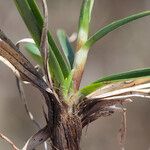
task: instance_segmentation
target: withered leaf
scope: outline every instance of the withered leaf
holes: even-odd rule
[[[4,38],[1,38],[1,33],[0,36],[0,52],[1,60],[13,70],[16,75],[21,77],[22,80],[27,81],[31,83],[35,86],[44,90],[51,92],[51,91],[47,84],[46,83],[38,73],[34,67],[24,56],[21,52],[17,50],[17,49],[13,44],[13,47],[10,43],[6,43],[7,41],[6,39],[4,42]]]
[[[95,91],[86,97],[89,99],[101,99],[105,100],[118,99],[124,98],[124,99],[132,97],[150,97],[150,77],[147,77],[143,78],[138,78],[130,81],[126,81],[114,83],[106,86]]]
[[[26,143],[22,150],[32,150],[33,149],[44,142],[48,139],[50,134],[49,133],[48,127],[47,126],[45,127],[39,131],[34,135],[30,138],[29,139]]]

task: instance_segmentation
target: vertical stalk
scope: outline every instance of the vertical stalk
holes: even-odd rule
[[[52,145],[52,149],[55,150],[79,150],[80,148],[80,142],[82,130],[82,127],[80,118],[78,116],[69,114],[66,110],[63,109],[58,116],[59,117],[53,116],[57,118],[56,120],[54,117],[53,127],[51,129],[52,136],[51,137]]]

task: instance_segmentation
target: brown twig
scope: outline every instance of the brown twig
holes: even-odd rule
[[[13,147],[14,150],[20,150],[9,138],[4,135],[5,134],[0,133],[0,137]]]

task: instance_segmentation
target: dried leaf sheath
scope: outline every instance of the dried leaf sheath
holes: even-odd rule
[[[45,127],[39,131],[34,135],[31,137],[30,138],[26,143],[23,148],[22,150],[32,150],[37,146],[44,142],[45,141],[50,137],[48,127],[47,126]]]
[[[47,85],[40,75],[38,73],[31,63],[24,57],[20,51],[19,52],[15,46],[12,47],[9,40],[6,40],[7,42],[9,41],[9,44],[8,44],[4,41],[0,39],[0,57],[3,62],[14,71],[15,75],[19,76],[22,80],[27,81],[31,83],[39,89],[43,94],[44,98],[45,98],[48,109],[48,119],[51,120],[53,120],[53,110],[59,112],[60,104],[58,98],[52,92]],[[30,146],[36,145],[36,146],[40,144],[43,141],[44,142],[49,136],[50,138],[50,132],[42,134],[44,135],[41,137],[42,135],[38,134],[36,135],[38,136],[34,136],[35,140],[32,137],[30,142],[26,145],[28,148],[28,144],[32,144]],[[52,129],[53,123],[52,121],[50,122],[49,120],[48,124],[48,129],[45,130],[48,131],[49,131],[51,127]],[[36,142],[35,139],[36,141],[38,137],[42,139],[42,140]],[[3,36],[4,35],[3,32],[1,32]],[[46,138],[43,138],[45,136],[46,134]],[[31,142],[33,141],[37,143],[35,143]],[[5,39],[7,38],[6,36]],[[39,132],[41,133],[40,130]],[[53,108],[52,106],[53,104]],[[56,114],[55,116],[57,116]],[[30,150],[30,148],[28,149]]]
[[[30,82],[36,86],[43,89],[44,90],[49,91],[47,92],[51,92],[47,85],[44,81],[39,75],[36,71],[35,69],[27,59],[18,51],[16,51],[6,43],[4,41],[0,41],[0,55],[11,63],[19,73],[23,81],[24,80]]]

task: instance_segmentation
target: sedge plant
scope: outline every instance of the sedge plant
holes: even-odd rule
[[[56,150],[80,150],[80,141],[82,133],[82,129],[100,117],[108,116],[119,110],[119,111],[123,112],[123,118],[122,127],[120,131],[120,143],[123,147],[125,137],[126,127],[125,110],[121,105],[132,102],[131,97],[150,97],[150,68],[146,68],[110,75],[99,79],[82,88],[80,86],[81,81],[89,51],[93,45],[104,37],[104,36],[128,23],[149,15],[150,15],[150,11],[141,12],[113,22],[101,28],[91,36],[89,36],[90,23],[94,1],[95,0],[83,0],[80,13],[76,42],[76,46],[74,48],[71,42],[64,30],[57,30],[57,36],[62,49],[62,50],[59,49],[48,27],[48,10],[46,0],[41,0],[43,8],[43,11],[40,10],[36,0],[13,0],[18,10],[32,37],[32,39],[29,38],[20,40],[15,46],[8,37],[0,30],[0,59],[9,67],[13,70],[17,78],[17,82],[21,97],[25,100],[25,97],[22,85],[27,83],[32,85],[39,89],[39,90],[43,95],[47,109],[44,114],[46,121],[45,127],[39,130],[36,134],[31,136],[22,149],[23,150],[30,150],[34,149],[39,145],[45,142],[49,139],[51,144],[51,149]],[[20,43],[25,43],[25,48],[38,65],[38,68],[33,66],[27,58],[20,52],[19,47]],[[26,109],[31,119],[36,123],[28,109]],[[14,149],[19,150],[14,144],[10,143]],[[3,136],[4,139],[7,139]]]

